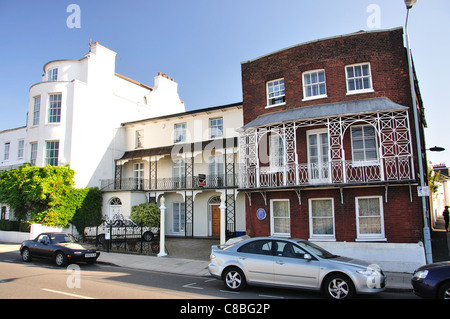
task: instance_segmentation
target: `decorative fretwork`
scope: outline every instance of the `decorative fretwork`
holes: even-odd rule
[[[121,187],[122,165],[116,162],[115,168],[115,172],[114,187],[116,189],[120,189]]]
[[[412,180],[414,175],[413,166],[413,157],[408,112],[402,111],[350,115],[311,120],[300,120],[292,122],[256,128],[251,128],[241,133],[239,138],[240,146],[240,165],[239,188],[268,188],[286,186],[303,186],[313,184],[371,183],[369,182]],[[377,133],[378,140],[379,160],[363,162],[354,162],[345,158],[344,145],[344,136],[350,127],[355,124],[363,124],[372,125]],[[297,128],[327,126],[329,143],[329,162],[320,164],[298,163],[297,156],[297,149],[296,132]],[[276,170],[272,167],[260,167],[260,161],[258,151],[259,144],[264,136],[270,132],[278,134],[283,138],[285,150],[285,166]],[[316,179],[316,174],[326,178]]]
[[[230,235],[234,235],[236,231],[235,226],[235,195],[233,194],[227,194],[226,199],[226,225],[227,233]]]
[[[185,232],[185,236],[188,237],[193,237],[193,229],[194,209],[194,203],[193,199],[194,197],[191,193],[191,195],[186,194],[185,199],[185,226],[186,224]]]
[[[149,185],[150,189],[156,189],[157,177],[157,161],[151,159],[149,162],[150,174],[150,178]]]

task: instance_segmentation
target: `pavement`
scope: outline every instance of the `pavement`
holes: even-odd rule
[[[209,257],[211,246],[219,243],[219,240],[203,239],[186,239],[166,238],[166,250],[167,256],[163,257],[102,251],[100,256],[97,262],[122,267],[160,272],[196,276],[210,276],[208,271]],[[385,272],[387,277],[386,290],[396,292],[412,292],[411,278],[412,274],[408,273],[389,272]],[[15,251],[19,254],[19,250],[20,244],[4,243],[0,243],[0,253]]]

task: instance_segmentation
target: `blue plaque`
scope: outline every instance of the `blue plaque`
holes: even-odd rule
[[[265,209],[261,208],[257,210],[256,215],[259,220],[263,220],[265,219],[267,215]]]

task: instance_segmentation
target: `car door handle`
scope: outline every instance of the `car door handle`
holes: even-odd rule
[[[276,261],[276,263],[280,265],[282,265],[286,263],[281,260]]]
[[[239,257],[240,260],[245,260],[247,258],[245,257]]]

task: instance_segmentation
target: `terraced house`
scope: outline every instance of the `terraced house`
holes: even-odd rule
[[[220,213],[221,195],[226,199],[226,230],[228,237],[245,232],[245,194],[238,191],[238,151],[236,127],[242,127],[242,103],[213,107],[125,123],[122,124],[123,144],[117,147],[126,150],[115,162],[115,175],[111,179],[102,180],[102,189],[104,193],[104,206],[109,207],[108,213],[111,217],[118,213],[129,215],[131,206],[146,202],[155,202],[159,205],[161,197],[165,197],[166,215],[166,234],[171,236],[194,237],[220,237]]]
[[[246,210],[247,230],[251,236],[268,235],[307,238],[344,254],[380,261],[424,263],[422,230],[423,226],[421,203],[416,190],[418,183],[418,165],[415,141],[407,52],[403,43],[403,29],[362,32],[304,43],[242,63],[243,103],[244,125],[240,131],[239,143],[240,147],[239,189],[247,193]],[[417,97],[422,130],[424,123],[422,104],[419,92]],[[381,250],[380,256],[374,257]]]

